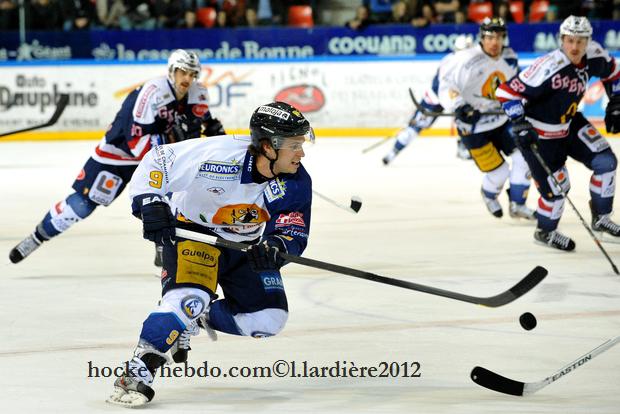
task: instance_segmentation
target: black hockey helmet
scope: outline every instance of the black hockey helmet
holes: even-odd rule
[[[480,35],[481,37],[487,34],[498,33],[506,34],[507,28],[504,20],[499,17],[495,17],[491,18],[489,17],[485,17],[480,26]]]
[[[259,150],[261,140],[268,140],[274,149],[280,149],[285,139],[291,137],[304,137],[306,141],[314,142],[314,133],[308,121],[298,109],[284,102],[276,101],[268,104],[259,106],[253,113],[250,120],[250,131],[252,142],[252,146]]]

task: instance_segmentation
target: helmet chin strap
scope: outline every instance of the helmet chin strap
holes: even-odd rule
[[[269,169],[272,174],[274,177],[273,178],[277,177],[279,175],[275,173],[275,172],[273,168],[275,164],[275,163],[278,159],[279,154],[279,150],[272,147],[276,153],[276,157],[273,159],[269,157],[261,145],[261,151],[260,151],[263,156],[269,160]]]

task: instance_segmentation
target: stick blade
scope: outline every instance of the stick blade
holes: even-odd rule
[[[484,302],[479,304],[490,307],[498,307],[504,305],[513,301],[527,293],[542,281],[547,276],[548,272],[543,266],[536,266],[531,272],[510,289],[500,294],[487,299]]]
[[[470,376],[473,382],[481,386],[494,391],[510,395],[519,396],[523,396],[524,386],[523,382],[513,380],[505,377],[480,366],[477,366],[472,369]]]
[[[61,94],[59,97],[58,103],[57,104],[56,109],[52,116],[46,125],[50,126],[56,123],[64,111],[69,101],[69,95],[67,94]]]
[[[352,210],[356,213],[358,213],[360,210],[362,205],[362,201],[360,197],[356,196],[354,196],[351,198],[350,209]]]

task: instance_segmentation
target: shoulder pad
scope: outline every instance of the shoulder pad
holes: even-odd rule
[[[557,50],[540,57],[533,62],[534,63],[519,74],[519,78],[526,84],[530,86],[538,86],[548,79],[554,74],[569,64],[570,62],[562,52]]]
[[[206,87],[198,82],[194,82],[190,87],[188,93],[188,103],[191,104],[201,103],[202,104],[208,104],[209,98],[208,91]]]
[[[608,53],[598,42],[594,41],[590,41],[586,49],[586,55],[588,59],[604,57],[609,61],[610,57]]]
[[[502,51],[502,58],[507,59],[517,59],[518,56],[517,55],[513,48],[508,47],[504,47]]]

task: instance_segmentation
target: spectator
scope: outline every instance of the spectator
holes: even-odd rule
[[[196,23],[197,25],[197,19],[195,10],[188,10],[186,9],[185,11],[183,20],[180,27],[183,28],[190,29],[197,28]]]
[[[249,0],[248,3],[246,13],[246,18],[248,26],[253,27],[261,25],[281,25],[283,21],[284,6],[282,0]]]
[[[391,14],[386,23],[399,24],[408,23],[410,19],[407,13],[407,6],[405,1],[400,0],[393,3],[391,8],[392,10]]]
[[[421,28],[426,27],[431,24],[436,22],[436,17],[434,9],[427,1],[423,0],[409,0],[409,14],[411,17],[410,23],[415,27]]]
[[[154,29],[157,24],[151,4],[146,0],[127,0],[126,7],[127,5],[127,13],[119,18],[119,23],[122,30],[143,29],[147,30]]]
[[[97,8],[99,20],[102,25],[107,28],[116,29],[120,28],[120,23],[121,17],[125,15],[127,11],[127,8],[123,0],[110,0],[113,2],[108,9],[106,4],[105,10],[102,6]],[[100,2],[97,2],[98,7]]]
[[[513,16],[510,11],[510,6],[508,0],[501,0],[494,4],[494,16],[498,17],[502,19],[506,22],[514,22]]]
[[[153,6],[153,16],[157,21],[157,27],[160,28],[170,29],[179,27],[183,24],[185,9],[183,0],[153,0],[152,4]]]
[[[370,12],[367,6],[363,5],[357,6],[355,17],[351,20],[345,23],[345,26],[351,29],[357,30],[361,30],[365,29],[369,25],[373,23],[370,17]]]
[[[61,30],[63,27],[63,15],[61,7],[57,0],[33,0],[28,10],[27,27],[30,30],[50,31]]]
[[[98,24],[95,4],[88,0],[62,0],[61,7],[64,20],[63,27],[64,31],[73,30],[87,30],[97,25]]]
[[[581,11],[580,15],[585,16],[591,19],[603,19],[607,18],[612,15],[612,0],[581,0]]]
[[[17,30],[18,26],[18,17],[17,6],[15,0],[0,0],[0,31],[4,31]]]
[[[435,11],[437,18],[438,23],[456,23],[458,17],[458,20],[464,21],[462,11],[459,10],[461,6],[459,0],[431,0],[431,3]]]

